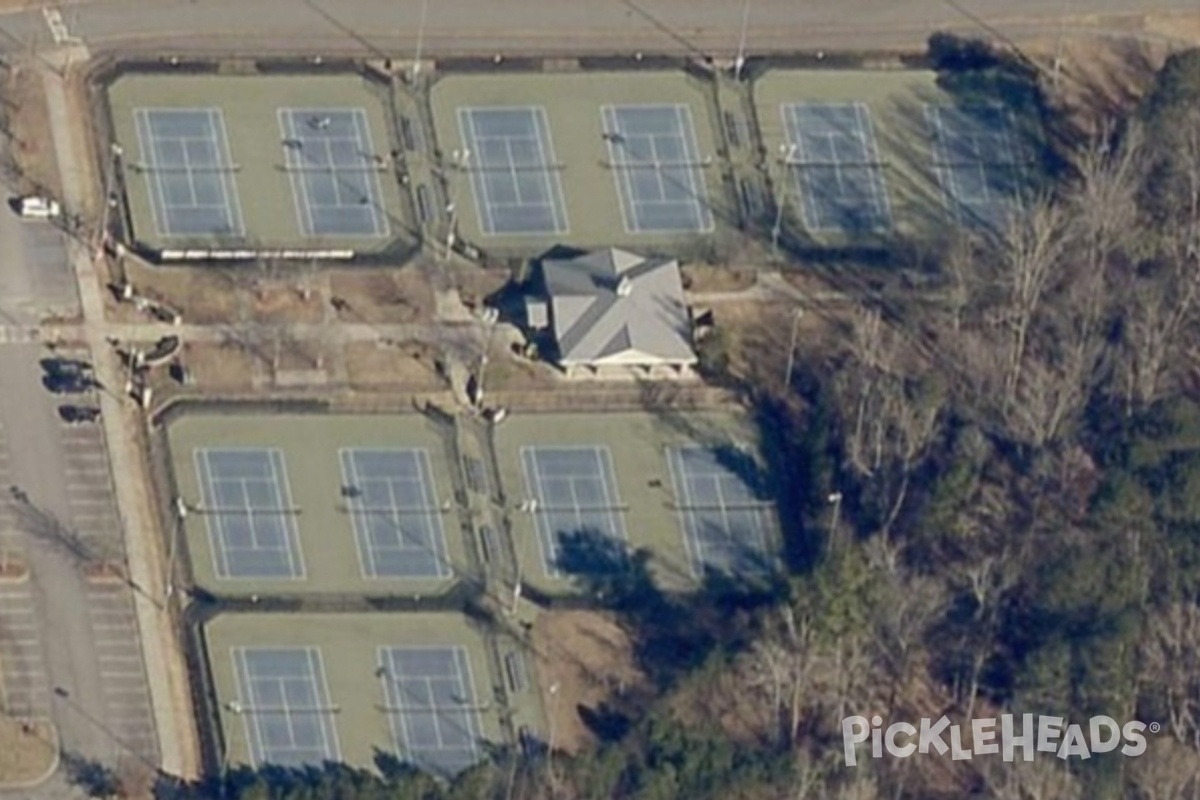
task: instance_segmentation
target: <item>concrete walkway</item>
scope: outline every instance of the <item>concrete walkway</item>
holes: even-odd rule
[[[129,578],[143,589],[134,598],[164,772],[191,779],[199,774],[199,752],[186,668],[168,604],[157,605],[149,599],[165,597],[164,573],[159,526],[149,493],[152,484],[145,472],[141,449],[143,417],[134,404],[102,391],[99,397],[127,553]],[[125,372],[118,355],[106,340],[104,290],[88,248],[73,238],[68,244],[85,322],[77,331],[91,350],[96,376],[104,385],[122,386]],[[48,67],[42,70],[53,140],[63,185],[63,203],[66,208],[83,208],[88,190],[82,167],[84,156],[80,142],[71,135],[82,127],[73,117],[62,74]]]

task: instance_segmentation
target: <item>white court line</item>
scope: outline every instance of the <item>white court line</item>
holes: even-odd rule
[[[233,236],[245,236],[245,228],[235,174],[231,171],[220,172],[224,207],[228,209]],[[213,145],[218,155],[219,167],[228,167],[235,163],[232,157],[232,153],[222,109],[209,109]],[[218,129],[222,138],[218,142],[216,136]]]
[[[161,237],[169,235],[165,230],[166,205],[162,188],[157,179],[157,154],[155,150],[156,141],[149,120],[150,108],[134,108],[134,116],[142,162],[147,168],[144,173],[153,218],[157,235]]]
[[[372,169],[368,174],[367,182],[371,201],[370,205],[374,230],[372,236],[386,236],[390,229],[386,215],[383,210],[383,192],[378,172]],[[356,107],[353,111],[353,116],[355,128],[356,144],[362,147],[364,153],[371,154],[375,152],[369,121],[364,110]]]
[[[477,217],[480,222],[480,227],[485,235],[497,235],[495,221],[491,213],[490,199],[487,195],[486,181],[482,173],[471,167],[469,157],[462,167],[467,170]],[[482,162],[482,155],[477,131],[475,125],[474,115],[477,109],[473,107],[459,107],[458,112],[460,131],[460,138],[465,139],[464,148]],[[456,197],[457,193],[452,191],[451,195]]]
[[[535,511],[533,515],[537,534],[536,538],[544,572],[549,577],[557,577],[561,574],[557,566],[557,546],[547,513],[543,511]],[[537,448],[533,446],[522,446],[521,453],[527,487],[532,490],[540,506],[544,505],[546,500],[537,459]]]
[[[275,448],[270,451],[270,462],[276,500],[281,501],[281,508],[289,510],[283,521],[285,538],[288,548],[288,562],[292,572],[291,580],[305,580],[307,573],[297,525],[290,511],[295,508],[291,491],[290,482],[282,450]]]
[[[682,459],[683,447],[669,447],[668,452],[668,464],[675,496],[678,502],[677,517],[693,577],[699,579],[702,574],[702,567],[700,563],[699,542],[693,544],[694,532],[690,509],[693,505],[684,465]]]

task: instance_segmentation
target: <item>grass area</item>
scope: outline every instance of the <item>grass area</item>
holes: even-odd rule
[[[378,324],[426,322],[433,318],[434,302],[433,290],[425,276],[415,266],[398,269],[355,268],[351,269],[333,269],[329,271],[329,296],[345,302],[338,304],[338,319],[347,322]]]
[[[405,391],[438,391],[446,388],[445,382],[438,374],[434,364],[437,355],[432,348],[421,343],[409,343],[399,346],[384,346],[371,342],[349,343],[344,350],[348,380],[354,389],[368,391],[387,389]]]
[[[253,385],[253,377],[256,371],[265,369],[267,365],[259,358],[232,344],[200,343],[190,342],[183,345],[182,362],[191,373],[196,385],[203,390],[219,392],[236,392],[249,391]],[[169,380],[164,371],[159,370],[154,374],[164,380]]]
[[[50,721],[41,719],[29,720],[0,715],[0,790],[11,788],[24,788],[37,783],[49,776],[59,757],[59,747],[57,731]]]

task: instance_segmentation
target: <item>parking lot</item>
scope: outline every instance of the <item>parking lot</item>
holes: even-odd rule
[[[61,406],[95,407],[95,392],[75,382],[47,382],[46,350],[34,345],[10,345],[0,349],[0,363],[5,369],[0,401],[0,481],[6,489],[0,513],[4,551],[16,553],[28,570],[19,582],[0,581],[0,665],[5,707],[15,714],[51,718],[58,727],[63,748],[109,763],[131,756],[154,764],[158,757],[157,735],[150,708],[138,631],[132,608],[132,589],[124,578],[123,543],[102,432],[94,421],[71,424],[58,412]],[[87,361],[86,351],[60,352],[51,358]]]

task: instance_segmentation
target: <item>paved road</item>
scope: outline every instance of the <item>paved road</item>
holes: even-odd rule
[[[250,54],[290,51],[335,54],[383,52],[406,56],[416,50],[423,0],[95,0],[66,6],[61,16],[73,35],[82,36],[92,51],[200,52],[235,49]],[[452,53],[609,52],[613,50],[709,54],[730,59],[737,50],[745,6],[738,0],[427,0],[423,49],[429,55]],[[980,31],[989,28],[1013,35],[1054,31],[1065,9],[1073,27],[1124,28],[1130,21],[1111,19],[1158,12],[1199,10],[1196,0],[749,0],[748,41],[750,51],[887,47],[919,48],[932,30]],[[52,36],[42,13],[27,11],[6,16],[0,36],[8,50],[33,38],[47,45]]]

